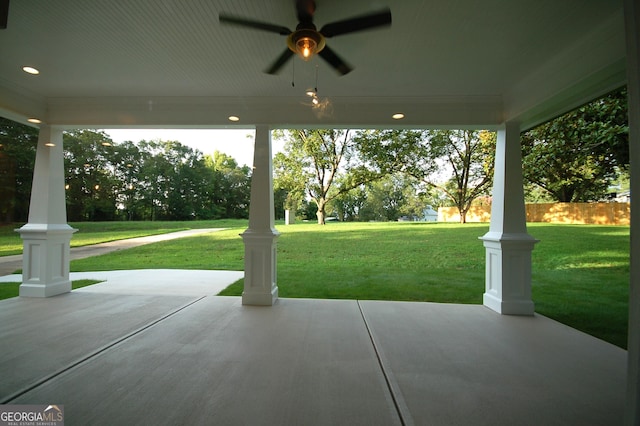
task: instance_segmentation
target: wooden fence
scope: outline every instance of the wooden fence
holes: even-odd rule
[[[612,202],[610,203],[543,203],[526,205],[526,212],[527,222],[539,222],[573,224],[626,225],[630,225],[630,203],[622,203]],[[467,222],[489,222],[491,205],[473,206],[467,214]],[[438,212],[438,222],[460,222],[459,210],[454,207],[439,207]]]

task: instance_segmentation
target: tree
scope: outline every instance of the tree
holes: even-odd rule
[[[296,214],[305,198],[307,182],[311,179],[311,175],[305,172],[304,167],[305,163],[303,150],[290,150],[286,155],[282,152],[276,153],[273,160],[274,186],[274,193],[278,195],[278,200],[282,207],[282,217],[284,217],[284,211],[288,210],[293,213]],[[280,205],[273,205],[277,212],[280,208]]]
[[[618,170],[627,170],[629,162],[626,89],[621,89],[522,134],[523,174],[526,181],[543,189],[556,200],[560,202],[582,202],[598,200],[604,198],[610,184],[618,176]]]
[[[358,219],[362,221],[394,221],[403,216],[412,217],[417,217],[421,216],[426,204],[420,195],[418,188],[419,182],[411,176],[397,172],[388,175],[381,179],[367,184],[364,189],[364,199],[358,210]]]
[[[362,220],[362,211],[367,202],[367,188],[364,184],[355,188],[350,191],[342,194],[334,199],[332,204],[336,212],[339,221],[355,221]]]
[[[247,166],[239,167],[235,159],[228,155],[215,150],[213,156],[205,156],[206,162],[213,172],[213,187],[212,194],[215,217],[221,218],[248,218],[250,197],[251,169]]]
[[[238,166],[234,158],[216,152],[213,157],[204,158],[201,152],[190,148],[176,141],[149,141],[114,143],[103,131],[75,130],[63,133],[67,212],[69,221],[128,219],[126,220],[174,220],[207,219],[224,217],[237,218],[248,218],[251,168]],[[0,118],[0,221],[27,221],[27,216],[38,135],[37,129]]]
[[[63,133],[64,158],[66,175],[66,192],[67,212],[69,221],[95,220],[114,220],[116,216],[116,194],[119,187],[119,183],[114,175],[111,158],[113,142],[105,133],[91,130],[78,130]]]
[[[337,197],[363,184],[379,178],[379,174],[365,167],[362,163],[358,161],[356,148],[349,130],[288,130],[276,135],[286,138],[286,142],[283,155],[277,156],[274,161],[277,188],[286,188],[294,198],[300,196],[300,189],[304,188],[305,193],[317,206],[317,223],[324,226],[325,222],[327,204]],[[336,185],[336,180],[340,174],[344,175],[340,185]]]
[[[117,192],[115,201],[121,218],[127,220],[140,220],[144,218],[141,208],[143,202],[141,194],[139,190],[143,184],[140,175],[142,165],[147,154],[141,150],[136,144],[130,141],[126,141],[119,144],[114,144],[113,148],[112,163],[114,175],[120,186],[120,190]]]
[[[28,215],[35,157],[38,138],[38,129],[0,117],[0,223],[27,222]]]
[[[356,139],[364,158],[374,167],[384,173],[400,172],[412,176],[429,187],[442,191],[459,211],[462,224],[466,222],[466,214],[474,200],[488,191],[492,183],[495,149],[495,134],[487,131],[463,130],[367,130],[359,133]]]
[[[186,146],[176,141],[141,141],[138,145],[143,153],[139,174],[137,190],[144,205],[144,216],[148,219],[178,220],[205,219],[211,217],[211,209],[213,186],[213,172],[206,164],[201,152]]]

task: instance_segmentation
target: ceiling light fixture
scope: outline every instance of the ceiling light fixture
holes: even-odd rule
[[[43,122],[40,119],[36,118],[28,118],[27,121],[34,124],[40,124]]]
[[[48,147],[55,147],[56,145],[54,143],[50,142],[46,142],[44,145]]]
[[[29,66],[23,66],[22,69],[25,72],[32,75],[37,75],[41,72],[39,70],[33,67]]]
[[[392,118],[396,120],[399,120],[404,118],[406,116],[402,113],[396,113],[392,115]]]
[[[111,147],[112,145],[111,143],[107,141],[104,141],[100,144],[103,146],[107,147]]]
[[[325,46],[325,37],[317,31],[313,28],[304,28],[298,29],[290,34],[287,38],[287,44],[290,50],[299,55],[303,60],[308,61],[316,54],[323,50]]]
[[[228,120],[234,122],[236,122],[240,120],[241,119],[237,116],[232,115],[228,117]]]

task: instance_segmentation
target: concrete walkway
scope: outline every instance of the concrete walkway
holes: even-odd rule
[[[74,290],[78,292],[112,294],[142,295],[146,294],[190,296],[201,296],[216,295],[231,284],[244,277],[244,271],[191,270],[163,270],[146,269],[140,270],[101,271],[89,272],[74,272],[70,273],[71,280],[90,279],[103,281],[104,282]],[[0,277],[0,285],[4,282],[22,282],[22,277],[19,273]]]
[[[170,240],[195,235],[223,230],[225,228],[206,228],[202,229],[194,229],[162,234],[114,241],[79,247],[70,248],[70,258],[73,260],[100,255],[114,251],[126,249],[156,242]],[[22,269],[22,255],[13,255],[11,256],[4,256],[0,257],[0,277],[6,275],[12,274],[17,270]]]

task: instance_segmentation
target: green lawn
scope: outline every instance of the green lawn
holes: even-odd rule
[[[485,268],[485,249],[478,238],[488,231],[488,224],[402,223],[330,223],[323,227],[313,224],[302,223],[289,226],[278,224],[278,284],[281,297],[399,300],[481,304],[484,290]],[[542,241],[533,250],[533,296],[537,312],[626,348],[629,269],[629,226],[558,225],[529,223],[529,233]],[[71,271],[82,271],[145,268],[169,268],[244,270],[244,247],[238,234],[246,230],[246,222],[228,224],[232,229],[215,233],[162,242],[71,262]],[[242,285],[242,280],[223,291],[223,295],[241,295]],[[209,227],[219,227],[214,223],[210,223]]]
[[[76,247],[123,239],[146,236],[191,229],[246,226],[247,220],[212,220],[210,221],[163,221],[143,222],[139,221],[105,222],[90,222],[68,223],[72,228],[79,229],[72,237],[71,247]],[[23,224],[0,225],[0,256],[22,254],[22,241],[16,229],[20,228]]]

